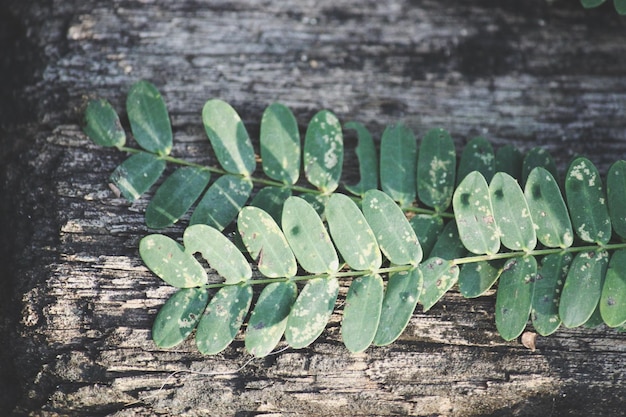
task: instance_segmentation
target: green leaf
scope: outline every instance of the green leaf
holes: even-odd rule
[[[495,156],[495,172],[504,172],[516,179],[521,179],[522,175],[523,155],[518,149],[511,145],[508,144],[498,149]]]
[[[444,226],[443,220],[440,216],[424,214],[417,214],[408,221],[415,232],[415,233],[422,248],[423,253],[423,257],[428,257],[434,246],[438,238],[441,234]]]
[[[281,223],[282,213],[284,203],[291,194],[291,189],[287,188],[282,188],[271,186],[260,189],[248,205],[251,206],[260,208],[269,214],[277,223]]]
[[[531,216],[535,224],[537,236],[540,242],[547,247],[557,247],[566,248],[572,246],[574,235],[567,208],[555,179],[549,171],[541,167],[536,167],[530,173],[527,179],[524,193],[530,210]]]
[[[567,327],[576,327],[582,325],[590,318],[599,302],[602,290],[602,287],[607,268],[608,260],[608,253],[605,251],[578,252],[571,265],[562,291],[559,307],[559,312],[563,325]]]
[[[460,238],[457,226],[455,221],[449,221],[444,227],[433,247],[428,257],[433,258],[438,257],[447,260],[451,260],[465,256],[467,251]]]
[[[210,177],[210,171],[194,167],[183,167],[178,169],[165,180],[159,187],[146,209],[145,217],[147,226],[154,229],[159,229],[167,227],[178,221],[189,209],[202,193],[208,184]]]
[[[199,322],[195,337],[198,350],[203,354],[211,355],[219,353],[223,350],[230,344],[237,334],[250,307],[253,294],[251,285],[229,285],[222,288],[213,296]]]
[[[378,346],[382,346],[390,344],[398,338],[407,326],[418,301],[422,289],[423,277],[420,268],[414,268],[410,270],[390,274],[382,304],[381,315],[376,334],[373,343]]]
[[[370,133],[361,123],[355,122],[350,122],[345,124],[345,129],[352,129],[357,132],[358,144],[355,151],[358,159],[360,179],[359,183],[355,185],[346,185],[345,188],[352,193],[361,196],[368,190],[378,188],[378,160],[373,139]]]
[[[522,333],[527,324],[531,308],[533,293],[533,287],[537,272],[537,262],[533,256],[526,256],[509,259],[506,263],[499,280],[495,311],[496,327],[502,338],[508,341],[515,339]]]
[[[169,348],[177,345],[186,339],[196,326],[207,304],[208,298],[208,293],[206,289],[202,288],[184,288],[177,291],[174,295],[169,298],[159,311],[152,327],[152,338],[156,345],[161,348]]]
[[[236,217],[250,196],[253,186],[252,182],[248,178],[230,175],[224,175],[220,177],[211,185],[197,205],[190,219],[190,224],[205,224],[213,227],[221,231],[231,223]]]
[[[186,252],[193,255],[199,251],[213,269],[224,279],[226,284],[235,284],[240,282],[249,280],[252,276],[252,272],[249,264],[243,255],[231,241],[218,230],[209,226],[201,224],[188,226],[183,235],[183,240]]]
[[[330,197],[327,195],[308,193],[304,193],[298,196],[304,200],[312,206],[320,217],[323,217]]]
[[[500,235],[495,221],[488,187],[485,179],[481,173],[474,171],[467,175],[455,191],[453,199],[453,204],[456,222],[461,240],[467,249],[472,253],[493,255],[498,252],[500,245]]]
[[[268,285],[263,289],[251,314],[245,336],[245,347],[251,354],[257,357],[262,357],[268,355],[280,340],[286,328],[288,317],[297,295],[297,287],[295,283],[291,282],[276,282]]]
[[[295,117],[289,108],[279,103],[272,103],[263,113],[260,129],[260,147],[263,170],[268,177],[286,184],[295,184],[299,177],[301,152],[299,131]]]
[[[125,144],[126,136],[117,114],[109,102],[103,99],[90,101],[85,111],[85,123],[84,132],[92,141],[98,145],[106,147],[123,147]]]
[[[305,175],[308,181],[324,193],[331,193],[337,188],[341,176],[343,160],[343,136],[340,122],[332,112],[326,110],[322,110],[313,117],[308,126],[305,137],[304,152],[304,165]]]
[[[500,172],[495,174],[489,186],[489,192],[496,224],[499,231],[502,244],[509,249],[516,251],[519,250],[529,251],[535,248],[537,241],[534,225],[526,199],[519,185],[515,179],[506,173]]]
[[[295,275],[297,271],[297,266],[295,258],[281,230],[269,214],[259,208],[248,206],[243,208],[238,217],[238,229],[245,245],[253,259],[258,259],[258,268],[260,273],[267,277],[275,278],[278,277],[290,277]]]
[[[593,312],[591,316],[583,325],[586,328],[594,328],[599,326],[603,324],[603,320],[600,312],[599,305],[597,305]]]
[[[410,206],[415,199],[416,193],[417,146],[414,134],[411,129],[401,124],[394,126],[388,126],[384,131],[381,139],[380,152],[380,176],[382,190],[387,194],[402,207]]]
[[[230,173],[248,176],[255,170],[256,166],[254,151],[247,131],[240,117],[234,109],[227,103],[221,100],[214,99],[206,102],[202,111],[202,118],[206,133],[216,154],[217,159],[224,170]]]
[[[583,7],[588,8],[593,8],[598,6],[604,3],[607,0],[580,0]]]
[[[166,166],[165,161],[152,154],[144,152],[140,152],[131,156],[116,168],[110,177],[111,181],[117,186],[121,193],[130,203],[137,199],[144,193],[156,182],[163,172]]]
[[[579,157],[572,162],[569,168],[565,182],[566,197],[573,225],[577,235],[585,242],[591,242],[603,245],[607,244],[611,237],[611,224],[601,178],[597,169],[587,158]]]
[[[495,156],[491,143],[482,137],[476,137],[469,141],[463,150],[460,160],[458,169],[457,180],[459,184],[464,180],[467,175],[474,171],[480,172],[487,181],[490,181],[495,171]]]
[[[455,185],[456,161],[456,155],[455,146],[448,132],[442,129],[433,129],[428,131],[422,140],[419,150],[417,169],[417,193],[421,202],[439,212],[445,211],[451,203]]]
[[[614,0],[614,6],[619,15],[626,15],[626,0]]]
[[[345,261],[352,269],[359,270],[375,270],[379,268],[382,262],[382,257],[374,234],[357,205],[348,197],[342,194],[334,194],[330,197],[326,211],[326,215],[330,232],[332,239]]]
[[[144,149],[150,152],[160,155],[167,155],[171,152],[173,140],[172,130],[169,117],[165,103],[160,93],[154,85],[146,81],[139,81],[132,86],[128,94],[126,104],[127,111],[130,124],[133,135],[138,144]]]
[[[603,320],[609,327],[617,327],[626,323],[626,250],[622,249],[615,252],[611,258],[606,275],[605,281],[603,285],[600,301],[600,312]]]
[[[414,231],[399,206],[386,194],[378,190],[370,190],[365,193],[362,205],[364,215],[366,220],[374,233],[380,249],[391,262],[397,265],[403,265],[410,264],[417,266],[422,259],[422,249]]]
[[[566,253],[549,254],[544,257],[535,282],[531,315],[533,326],[539,335],[546,336],[552,334],[559,328],[561,321],[559,314],[559,300],[561,291],[573,258],[572,254]]]
[[[614,163],[609,169],[607,176],[607,188],[608,206],[613,229],[621,238],[626,239],[626,161],[621,160]]]
[[[149,269],[159,277],[172,286],[179,288],[187,288],[200,286],[206,284],[208,278],[206,272],[200,263],[190,254],[185,252],[183,247],[171,238],[160,234],[151,234],[141,239],[139,247],[139,252],[143,261]]]
[[[282,219],[282,226],[285,236],[301,267],[308,272],[315,274],[327,273],[331,274],[339,270],[339,261],[331,240],[320,218],[314,208],[300,197],[291,197],[286,200],[283,210]]]
[[[490,289],[499,277],[503,270],[501,261],[480,261],[462,265],[460,270],[458,282],[459,290],[464,297],[469,298],[473,298],[481,296]]]
[[[373,341],[377,330],[380,318],[383,299],[384,287],[382,278],[377,273],[355,278],[351,284],[346,297],[346,303],[343,312],[343,317],[341,325],[341,333],[343,341],[348,350],[353,353],[358,353],[364,351]]]
[[[537,167],[541,167],[548,171],[552,174],[553,178],[558,179],[558,172],[555,161],[547,150],[541,147],[533,147],[526,155],[523,162],[522,173],[523,183],[525,183],[532,170]]]
[[[339,287],[338,280],[334,277],[327,278],[317,278],[309,280],[301,292],[292,308],[288,318],[285,333],[285,337],[288,344],[294,348],[303,348],[307,346],[317,339],[324,329],[333,312],[338,293]]]
[[[420,301],[423,306],[425,313],[457,282],[459,274],[459,267],[455,265],[450,261],[445,260],[441,258],[434,257],[427,260],[419,266],[423,276],[423,289],[420,297]]]

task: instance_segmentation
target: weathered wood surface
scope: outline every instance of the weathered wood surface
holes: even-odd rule
[[[453,292],[426,314],[418,307],[403,337],[387,348],[371,348],[359,355],[350,355],[339,341],[340,308],[319,340],[308,349],[284,351],[263,359],[250,360],[239,340],[217,357],[202,357],[190,342],[174,350],[157,350],[150,340],[150,326],[159,307],[172,291],[145,269],[137,255],[138,240],[147,233],[142,217],[146,199],[130,206],[108,190],[107,177],[124,155],[90,145],[80,129],[81,109],[87,97],[100,96],[109,99],[121,112],[129,84],[142,78],[153,81],[165,96],[173,120],[177,155],[210,163],[199,112],[205,100],[218,97],[236,106],[255,137],[263,107],[278,99],[292,108],[303,127],[315,111],[330,107],[344,121],[361,120],[378,136],[386,124],[404,121],[420,136],[429,128],[441,126],[450,130],[459,146],[478,133],[497,144],[512,143],[526,150],[538,144],[551,149],[562,169],[573,154],[586,154],[603,170],[626,153],[626,61],[625,22],[609,6],[589,12],[573,1],[365,1],[361,0],[305,1],[133,1],[57,0],[42,2],[13,0],[0,9],[20,37],[16,62],[34,66],[32,76],[5,79],[7,91],[22,91],[21,103],[2,107],[16,109],[12,124],[6,119],[2,145],[3,231],[2,333],[0,402],[1,415],[70,416],[235,415],[408,415],[431,416],[512,415],[565,416],[620,415],[625,406],[626,335],[605,329],[562,330],[550,337],[537,339],[537,351],[526,350],[518,341],[504,343],[495,332],[492,296],[468,301]],[[355,157],[348,157],[347,170],[354,169]],[[8,85],[15,78],[27,85]],[[180,237],[181,225],[170,231]]]

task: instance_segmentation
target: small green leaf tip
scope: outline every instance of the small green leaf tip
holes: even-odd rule
[[[108,101],[101,99],[89,101],[85,113],[85,123],[84,132],[92,141],[98,145],[106,147],[122,147],[125,145],[126,137],[124,130],[121,125],[118,115]]]

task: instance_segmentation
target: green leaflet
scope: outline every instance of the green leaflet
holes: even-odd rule
[[[423,278],[421,270],[417,267],[407,271],[392,273],[389,276],[382,304],[381,314],[378,326],[373,343],[378,346],[382,346],[390,344],[398,338],[407,326],[414,310],[416,306],[422,290]]]
[[[537,167],[541,167],[548,171],[552,174],[553,178],[558,179],[558,172],[555,161],[547,150],[541,147],[534,147],[528,152],[524,158],[522,170],[522,175],[523,183],[525,183],[532,170]]]
[[[607,244],[611,237],[611,224],[601,178],[595,166],[587,158],[579,157],[572,162],[567,173],[565,184],[566,196],[571,217],[575,232],[583,241],[597,243],[601,245]]]
[[[291,190],[288,188],[281,188],[270,186],[260,189],[252,200],[248,205],[251,206],[260,208],[269,214],[277,223],[281,222],[283,206],[287,198],[291,196]]]
[[[183,248],[174,240],[166,236],[159,234],[151,234],[141,239],[139,247],[139,252],[143,261],[150,270],[156,275],[172,286],[179,288],[187,288],[200,286],[206,284],[208,278],[204,269],[196,259],[190,254],[185,252]]]
[[[504,172],[516,179],[522,178],[523,155],[518,149],[511,145],[507,144],[497,150],[495,157],[495,172]]]
[[[117,186],[121,193],[130,203],[137,199],[144,193],[156,182],[163,172],[166,166],[166,162],[153,154],[141,152],[131,156],[116,168],[110,177],[111,181]]]
[[[304,167],[305,175],[308,181],[324,193],[331,193],[337,188],[341,176],[343,160],[343,139],[341,125],[336,116],[331,111],[323,110],[314,115],[307,128],[304,147]]]
[[[416,185],[417,147],[415,137],[412,130],[401,124],[394,126],[388,126],[384,131],[381,139],[380,152],[380,178],[382,190],[387,194],[402,207],[410,206],[415,199],[416,193]]]
[[[234,220],[250,196],[253,186],[252,182],[248,178],[231,175],[223,175],[216,180],[208,189],[196,207],[190,219],[190,224],[205,224],[213,227],[221,231]]]
[[[520,250],[529,251],[535,248],[537,240],[533,223],[527,202],[521,189],[516,180],[506,173],[500,172],[494,175],[489,187],[489,193],[496,225],[499,231],[501,242],[503,246],[515,251]]]
[[[276,282],[268,285],[263,289],[251,314],[245,336],[245,347],[253,356],[262,357],[268,355],[280,340],[286,328],[288,316],[296,299],[297,293],[297,287],[295,283],[291,282]]]
[[[557,247],[566,248],[572,245],[574,236],[567,208],[555,179],[549,171],[541,167],[536,167],[530,173],[527,179],[524,193],[530,210],[531,216],[534,222],[538,239],[541,243],[547,247]]]
[[[430,258],[438,257],[447,260],[451,260],[465,256],[467,251],[460,238],[457,226],[455,221],[449,221],[444,227],[428,256]]]
[[[282,215],[282,228],[286,238],[301,267],[312,274],[333,273],[339,269],[339,261],[333,245],[324,225],[314,208],[300,197],[289,197],[285,202]]]
[[[148,227],[155,229],[161,229],[169,226],[178,221],[187,211],[199,197],[209,182],[210,176],[210,172],[201,168],[191,167],[183,167],[178,169],[165,180],[158,189],[146,209],[145,216],[145,220]]]
[[[221,100],[214,99],[206,102],[202,111],[202,118],[206,133],[216,154],[217,159],[224,170],[230,173],[248,176],[254,172],[256,165],[253,147],[246,129],[240,117],[234,109],[227,103]]]
[[[374,234],[363,215],[355,203],[347,196],[340,194],[333,194],[330,198],[326,211],[326,215],[331,236],[333,241],[347,264],[352,268],[356,270],[374,270],[379,268],[382,262],[382,257]]]
[[[488,187],[485,178],[479,172],[475,171],[467,175],[455,191],[453,199],[453,205],[458,229],[461,240],[466,248],[472,253],[493,255],[498,252],[500,245],[500,235],[495,221]]]
[[[215,269],[220,276],[225,279],[225,284],[235,284],[240,282],[249,280],[252,275],[251,269],[246,259],[232,242],[218,230],[209,226],[201,224],[197,224],[187,228],[184,233],[183,239],[186,252],[192,255],[198,252],[206,259],[210,266]]]
[[[603,321],[610,327],[617,327],[626,323],[626,249],[622,249],[615,252],[611,257],[602,290],[599,307]]]
[[[423,276],[423,289],[420,297],[420,301],[423,306],[425,312],[429,310],[458,280],[459,272],[459,267],[453,264],[452,261],[448,261],[441,258],[432,257],[423,262],[419,267]]]
[[[152,327],[152,338],[156,345],[161,348],[169,348],[177,345],[186,339],[196,326],[207,304],[208,296],[207,290],[203,288],[184,288],[177,291],[174,295],[169,298],[159,311]]]
[[[90,101],[85,111],[85,122],[84,133],[89,136],[92,141],[98,145],[106,147],[124,147],[126,140],[126,136],[117,114],[109,102],[103,99]]]
[[[295,258],[281,230],[269,214],[259,208],[248,206],[242,209],[238,218],[238,229],[244,244],[253,259],[258,259],[258,268],[260,273],[267,277],[273,278],[282,277],[291,277],[295,275],[297,271],[297,266]]]
[[[591,8],[596,7],[604,3],[607,0],[580,0],[583,7],[587,8]]]
[[[368,190],[378,188],[378,160],[373,139],[370,133],[361,123],[355,122],[350,122],[345,124],[345,129],[352,129],[357,132],[358,142],[356,149],[356,154],[358,159],[360,179],[359,183],[355,185],[346,185],[345,188],[351,193],[362,196]]]
[[[495,157],[492,144],[482,137],[476,137],[469,141],[462,152],[459,164],[457,176],[457,181],[459,184],[464,180],[467,175],[474,171],[480,172],[487,181],[490,181],[495,171]]]
[[[434,246],[438,238],[442,234],[443,226],[444,226],[442,217],[424,214],[417,214],[408,221],[415,232],[415,233],[422,248],[423,253],[423,257],[428,257]]]
[[[334,277],[316,278],[308,281],[298,297],[292,308],[288,318],[285,333],[285,337],[288,344],[294,348],[302,348],[307,346],[317,339],[324,329],[333,312],[339,289],[339,285],[338,280]]]
[[[299,178],[301,153],[298,126],[295,117],[289,108],[279,103],[272,103],[263,113],[260,129],[260,148],[263,170],[268,177],[286,184],[295,184]]]
[[[495,316],[496,326],[502,338],[508,341],[515,339],[521,334],[526,326],[531,309],[534,282],[536,277],[537,269],[537,262],[533,256],[526,256],[513,258],[507,261],[499,280],[498,289],[496,297]]]
[[[626,161],[620,160],[610,166],[607,176],[607,186],[608,206],[613,229],[621,238],[626,239]]]
[[[375,236],[381,250],[390,262],[400,265],[410,264],[414,266],[418,265],[422,259],[422,249],[414,231],[399,206],[386,194],[378,190],[370,190],[365,193],[362,205],[363,213]]]
[[[621,15],[626,15],[626,0],[614,0],[614,6],[617,12]]]
[[[584,324],[592,315],[600,299],[604,278],[606,274],[608,259],[608,253],[605,251],[578,252],[571,265],[561,295],[559,307],[559,315],[564,326],[569,327],[575,327]]]
[[[561,320],[559,316],[559,300],[561,291],[573,258],[572,254],[566,253],[561,253],[557,254],[551,254],[544,257],[535,282],[531,315],[533,326],[539,335],[546,336],[551,334],[557,330],[561,324]]]
[[[465,264],[461,267],[458,280],[459,290],[464,297],[469,298],[479,297],[489,290],[499,277],[503,270],[501,261],[480,261],[478,262]]]
[[[330,197],[328,195],[318,194],[306,193],[299,196],[301,198],[311,205],[315,210],[320,217],[324,217],[326,206],[328,203]]]
[[[146,81],[139,81],[132,86],[128,94],[126,104],[127,111],[130,124],[133,135],[138,144],[144,149],[152,153],[160,155],[168,155],[172,149],[173,137],[169,117],[165,103],[160,93],[154,85]]]
[[[380,318],[383,299],[384,286],[382,278],[377,273],[355,278],[352,282],[346,296],[346,303],[343,312],[343,319],[341,325],[341,333],[343,341],[348,350],[353,353],[358,353],[364,351],[373,341],[377,330]]]
[[[417,169],[417,193],[420,201],[439,212],[445,211],[451,203],[455,182],[456,153],[454,144],[448,132],[442,129],[433,129],[428,131],[422,140],[419,150]]]
[[[195,336],[197,348],[202,354],[211,355],[219,353],[229,345],[237,334],[250,307],[253,293],[251,285],[230,285],[221,288],[212,298],[200,319]]]

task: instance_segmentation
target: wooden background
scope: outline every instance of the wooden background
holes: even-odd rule
[[[138,240],[147,233],[142,216],[146,199],[130,206],[108,189],[108,174],[125,158],[121,153],[92,146],[80,130],[82,111],[88,97],[106,97],[121,113],[130,84],[144,78],[156,84],[166,99],[175,132],[175,155],[212,163],[199,115],[204,102],[212,97],[226,100],[238,110],[255,139],[262,110],[274,100],[291,106],[303,128],[316,111],[328,107],[343,121],[361,120],[378,138],[387,123],[405,122],[420,136],[430,127],[448,128],[459,148],[475,135],[484,135],[497,146],[510,143],[526,150],[538,145],[549,148],[562,170],[575,154],[588,155],[604,173],[610,163],[626,154],[626,18],[619,18],[610,4],[587,12],[574,0],[383,1],[361,0],[276,1],[52,0],[46,2],[6,0],[0,5],[1,70],[0,243],[2,267],[0,287],[0,414],[42,416],[212,416],[378,415],[457,416],[620,416],[625,406],[626,335],[603,328],[563,330],[538,341],[534,353],[516,341],[505,343],[496,333],[493,316],[494,296],[466,301],[454,290],[426,314],[419,306],[402,338],[390,346],[351,356],[340,342],[338,310],[320,339],[308,349],[287,351],[252,361],[239,340],[217,357],[202,357],[191,342],[171,350],[158,350],[150,340],[150,327],[158,309],[172,291],[142,265],[137,252]],[[349,153],[345,170],[354,172],[356,159]],[[184,223],[168,231],[179,237]],[[353,149],[356,140],[348,135],[346,145]]]

